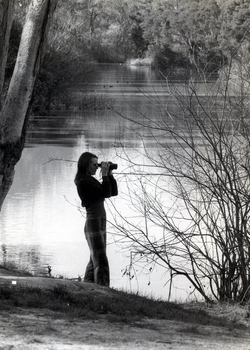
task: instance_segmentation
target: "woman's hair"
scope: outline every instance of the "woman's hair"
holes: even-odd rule
[[[91,162],[92,158],[98,158],[97,156],[89,152],[83,152],[79,158],[77,166],[77,172],[74,181],[76,185],[78,185],[77,184],[83,175],[87,175],[86,174],[87,169]]]

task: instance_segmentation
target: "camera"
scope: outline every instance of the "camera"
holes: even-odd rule
[[[114,163],[110,162],[108,162],[109,164],[109,170],[116,170],[118,167],[118,165]],[[99,162],[98,167],[101,167],[102,165],[102,163],[100,163]]]

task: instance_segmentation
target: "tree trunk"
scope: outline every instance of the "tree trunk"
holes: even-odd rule
[[[0,123],[0,209],[13,181],[15,164],[19,161],[23,150],[26,127],[29,114],[28,110],[34,87],[35,81],[39,71],[41,63],[44,39],[48,28],[48,21],[49,17],[54,11],[56,4],[56,0],[33,0],[30,5],[27,15],[26,21],[23,30],[17,58],[15,67],[7,95],[2,108]]]
[[[13,18],[14,4],[13,0],[0,0],[0,108],[1,110],[2,93],[3,85],[4,81],[5,69],[7,58],[9,43],[10,32]]]

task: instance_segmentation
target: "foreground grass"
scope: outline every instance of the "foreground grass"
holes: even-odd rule
[[[38,308],[45,308],[55,311],[59,311],[75,317],[88,318],[93,318],[97,316],[106,315],[111,316],[124,322],[128,322],[134,319],[139,319],[143,317],[154,318],[158,318],[177,319],[182,320],[187,318],[191,319],[195,317],[176,304],[163,302],[145,298],[137,295],[118,291],[111,289],[109,293],[105,296],[98,293],[79,293],[68,290],[67,287],[59,285],[50,290],[46,290],[32,287],[14,287],[3,286],[0,290],[0,298],[2,307],[9,309],[15,307]]]
[[[0,291],[0,300],[1,308],[6,310],[12,312],[19,307],[26,308],[32,308],[47,309],[59,312],[66,317],[75,317],[83,319],[95,319],[104,317],[111,322],[123,322],[132,324],[139,321],[144,318],[159,319],[165,319],[186,322],[190,324],[196,324],[225,326],[229,326],[233,323],[225,317],[216,317],[210,314],[205,310],[204,305],[197,304],[192,308],[190,307],[186,308],[179,304],[150,299],[135,294],[127,293],[111,289],[104,295],[98,293],[84,292],[86,293],[73,292],[63,285],[59,285],[50,290],[46,290],[35,287],[21,287],[1,286]]]
[[[210,305],[210,306],[203,303],[196,303],[182,304],[172,303],[140,296],[136,294],[124,292],[113,289],[105,288],[104,294],[94,288],[88,291],[84,290],[80,292],[73,291],[63,284],[57,284],[51,289],[47,289],[31,286],[16,286],[0,284],[0,308],[14,313],[19,308],[30,308],[45,309],[60,312],[61,316],[70,317],[77,317],[83,319],[95,319],[104,317],[111,322],[122,322],[131,323],[136,322],[144,318],[155,319],[163,319],[186,322],[190,324],[198,324],[218,326],[227,326],[242,327],[242,325],[250,326],[250,304],[241,305],[236,303],[229,303]],[[12,269],[8,269],[8,273],[18,276],[33,276],[25,271],[19,271]]]

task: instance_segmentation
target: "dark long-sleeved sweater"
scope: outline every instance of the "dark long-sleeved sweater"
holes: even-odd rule
[[[118,194],[117,182],[112,175],[106,176],[103,177],[103,182],[101,183],[93,177],[89,175],[84,175],[80,180],[77,185],[77,190],[83,207],[86,207],[87,215],[89,217],[93,217],[98,216],[105,215],[104,202],[105,198],[109,198]]]

